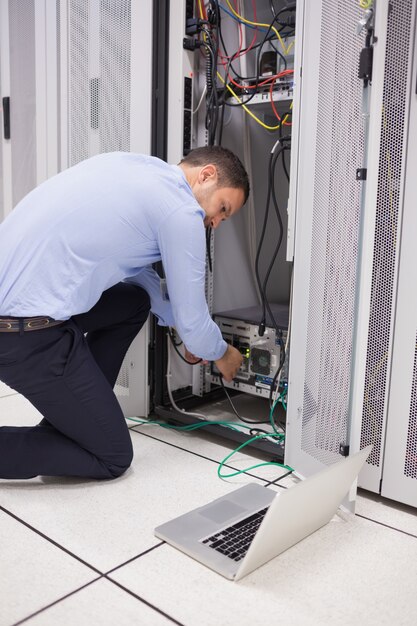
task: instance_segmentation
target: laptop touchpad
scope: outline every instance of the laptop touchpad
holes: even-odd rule
[[[202,516],[206,517],[211,520],[218,523],[224,522],[233,517],[247,510],[231,501],[223,500],[205,508],[199,512]]]

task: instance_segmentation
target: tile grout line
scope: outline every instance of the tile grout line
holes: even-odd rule
[[[288,471],[287,473],[281,476],[274,480],[270,481],[265,485],[263,486],[268,487],[271,485],[275,485],[280,487],[284,489],[286,489],[288,488],[281,485],[276,485],[277,482],[287,477],[293,473],[293,471]]]
[[[101,575],[96,578],[82,586],[63,596],[46,606],[29,615],[15,623],[11,626],[19,626],[27,621],[50,608],[75,594],[101,579],[105,577],[104,575]]]
[[[377,524],[383,526],[387,528],[406,535],[411,537],[417,539],[417,535],[414,534],[392,526],[388,524],[379,521],[368,517],[361,514],[356,513],[354,514],[358,517]]]
[[[7,509],[0,505],[0,510],[2,511],[40,536],[44,539],[80,562],[87,567],[91,569],[95,572],[101,576],[105,575],[99,570],[92,565],[82,559],[63,546],[58,543],[22,519],[17,516]]]
[[[101,579],[106,579],[148,606],[179,626],[184,625],[159,609],[119,583],[108,577],[108,574],[147,554],[166,543],[162,541],[129,560],[104,573],[88,563],[52,539],[0,505],[0,510],[31,530],[56,547],[94,571],[100,575],[91,581],[60,598],[48,605],[40,609],[12,625],[18,626],[28,620],[62,601]]]
[[[165,541],[161,541],[135,556],[111,569],[106,572],[102,572],[61,545],[17,516],[0,505],[0,510],[13,518],[17,521],[36,533],[56,547],[60,549],[97,573],[102,577],[118,569],[143,556],[166,543]]]
[[[198,457],[209,461],[219,465],[221,461],[217,461],[211,458],[207,457],[203,455],[181,447],[175,444],[170,443],[148,434],[136,431],[133,426],[133,429],[128,429],[138,434],[152,439],[178,449],[194,455]],[[242,474],[246,474],[246,475],[256,479],[268,483],[272,482],[266,479],[242,470]],[[223,464],[224,467],[237,471],[237,468],[227,464]]]
[[[117,586],[121,589],[134,597],[142,602],[146,605],[162,615],[171,621],[179,626],[185,626],[183,624],[172,617],[168,614],[132,591],[120,583],[105,575],[104,576],[107,580]]]
[[[105,576],[123,567],[141,557],[151,552],[162,545],[166,543],[165,541],[162,541],[157,544],[135,556],[123,563],[109,570],[103,574]]]

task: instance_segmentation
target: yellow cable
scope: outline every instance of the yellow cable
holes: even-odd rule
[[[236,99],[242,106],[246,113],[247,113],[258,123],[263,127],[268,130],[276,130],[280,128],[280,125],[284,123],[289,118],[288,113],[285,117],[278,125],[274,126],[270,126],[261,121],[256,115],[252,113],[249,108],[244,105],[242,100],[239,97],[232,89],[227,83],[226,85],[227,88]],[[218,71],[216,76],[221,80],[224,85],[225,81]]]
[[[238,19],[247,24],[254,26],[259,26],[268,28],[272,29],[280,43],[282,48],[285,55],[287,55],[293,44],[293,41],[287,49],[283,40],[276,28],[266,23],[260,23],[251,21],[246,19],[237,13],[234,9],[230,2],[230,0],[226,0],[227,3],[231,11]]]
[[[199,7],[200,13],[200,18],[203,19],[204,19],[204,15],[203,11],[202,4],[201,0],[198,0]]]
[[[372,6],[373,2],[373,0],[359,0],[359,4],[362,9],[368,9]]]

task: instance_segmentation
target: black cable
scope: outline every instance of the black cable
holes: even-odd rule
[[[268,178],[267,195],[264,219],[255,259],[255,274],[257,282],[262,299],[263,314],[262,318],[263,332],[265,328],[265,300],[262,283],[260,278],[259,267],[259,261],[262,247],[266,232],[272,191],[272,184],[271,165],[276,154],[278,157],[282,149],[283,151],[283,146],[279,146],[277,153],[271,152],[268,167]],[[259,335],[263,335],[262,329],[260,327]]]
[[[288,170],[286,165],[285,158],[285,150],[283,150],[281,154],[282,154],[282,164],[284,172],[288,182],[289,182],[290,179]],[[283,113],[281,119],[285,120],[287,117],[292,115],[292,110],[290,110]],[[282,124],[280,124],[279,129],[280,140],[282,141],[283,140],[282,129]]]
[[[216,60],[216,48],[209,29],[204,28],[202,29],[205,34],[208,42],[203,42],[202,45],[209,53],[206,57],[206,82],[207,86],[206,107],[206,115],[205,126],[208,132],[208,144],[213,146],[213,136],[217,123],[217,117],[216,113],[218,98],[216,80],[217,65]]]
[[[282,242],[284,229],[283,228],[283,223],[276,197],[276,193],[274,180],[276,164],[279,157],[285,150],[290,150],[285,144],[280,151],[270,160],[269,171],[269,184],[271,184],[271,193],[273,206],[275,211],[278,223],[279,229],[278,237],[276,246],[269,265],[267,269],[262,287],[262,294],[267,305],[266,293],[267,284]],[[270,315],[271,315],[270,309],[269,311]]]
[[[200,358],[198,361],[194,362],[190,362],[182,355],[178,349],[177,345],[173,336],[171,333],[170,329],[168,329],[168,333],[175,351],[182,360],[186,363],[190,365],[196,365],[200,363],[203,359]]]
[[[291,138],[288,136],[283,136],[281,130],[279,144],[279,148],[275,151],[271,152],[268,165],[268,183],[266,207],[263,226],[257,250],[255,262],[255,273],[262,300],[262,319],[260,323],[259,333],[262,337],[266,324],[266,311],[268,311],[272,325],[279,337],[281,332],[277,325],[266,294],[268,280],[280,248],[283,236],[283,224],[277,201],[274,181],[276,164],[281,154],[290,149],[285,143]],[[259,271],[259,260],[268,221],[269,207],[271,198],[278,222],[279,230],[277,243],[265,276],[263,283],[261,283]],[[278,376],[281,371],[285,361],[285,347],[281,338],[280,341],[280,363],[274,376],[270,387],[269,400],[270,409],[272,407],[272,397]]]
[[[263,429],[257,428],[250,428],[249,431],[250,436],[255,436],[259,434],[268,434],[266,435],[273,434]]]
[[[230,404],[234,413],[242,422],[250,424],[270,424],[269,420],[262,421],[256,420],[250,420],[241,416],[240,415],[237,411],[225,386],[224,387],[223,376],[219,373],[219,377],[221,385]]]
[[[213,268],[212,269],[211,249],[211,234],[212,230],[211,227],[207,227],[206,230],[206,251],[210,273],[211,273]]]

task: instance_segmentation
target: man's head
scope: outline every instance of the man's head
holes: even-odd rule
[[[207,214],[204,222],[205,226],[215,228],[225,219],[236,213],[247,200],[249,193],[249,182],[247,174],[240,160],[231,151],[218,146],[196,148],[183,158],[179,165],[183,170],[195,196],[197,201]]]

